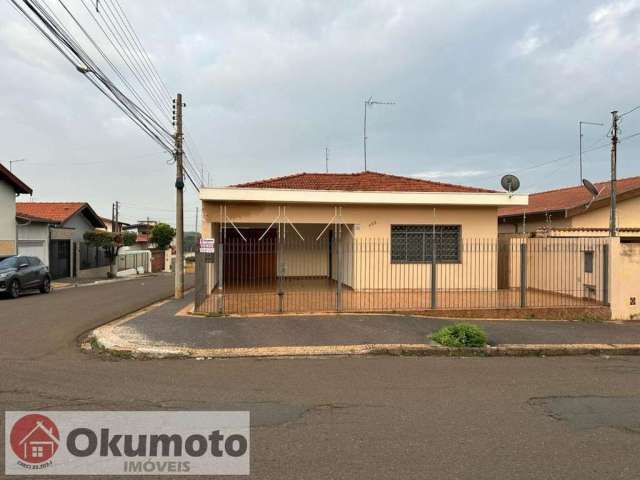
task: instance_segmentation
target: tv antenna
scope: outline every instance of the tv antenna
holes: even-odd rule
[[[581,182],[582,180],[584,184],[583,174],[582,151],[582,140],[583,136],[582,131],[582,125],[603,126],[603,123],[584,121],[579,121],[579,171]]]
[[[374,101],[371,96],[370,98],[364,101],[364,133],[363,137],[364,155],[364,171],[367,172],[367,111],[367,107],[372,107],[375,105],[395,105],[395,102],[388,102]]]

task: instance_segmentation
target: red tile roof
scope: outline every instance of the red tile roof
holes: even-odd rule
[[[302,173],[239,184],[231,186],[242,188],[264,188],[310,190],[360,191],[383,192],[457,192],[492,193],[494,190],[430,181],[417,178],[400,176],[368,171],[353,173]]]
[[[5,167],[0,163],[0,179],[5,181],[14,188],[14,191],[19,194],[32,194],[32,189],[23,182]]]
[[[525,212],[529,214],[542,213],[556,211],[564,211],[588,204],[592,199],[591,194],[581,185],[537,193],[529,194],[529,206],[513,206],[500,208],[498,212],[499,217],[504,217],[521,215]],[[635,190],[640,189],[640,176],[636,176],[617,180],[617,194],[620,195]],[[600,193],[596,200],[598,201],[607,200],[610,196],[610,181],[604,181],[594,184]]]
[[[16,216],[36,220],[40,220],[55,224],[59,224],[64,223],[77,213],[84,210],[87,217],[95,227],[105,228],[105,225],[86,202],[16,202]]]

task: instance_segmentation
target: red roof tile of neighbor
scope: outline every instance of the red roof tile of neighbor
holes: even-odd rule
[[[529,202],[528,206],[516,206],[500,208],[498,212],[499,217],[506,217],[510,216],[521,215],[525,212],[529,214],[568,210],[588,204],[592,199],[591,195],[582,185],[536,193],[529,195]],[[617,194],[620,195],[640,188],[640,176],[636,176],[617,180]],[[610,181],[605,181],[594,184],[600,193],[595,200],[604,200],[610,197]]]
[[[32,194],[32,189],[17,177],[8,169],[1,164],[0,165],[0,179],[5,181],[14,188],[14,191],[19,194]]]
[[[310,190],[359,191],[382,192],[460,192],[483,193],[494,193],[494,190],[430,181],[417,178],[400,176],[369,171],[353,173],[300,173],[234,185],[231,187],[248,188],[264,188]]]
[[[55,224],[63,223],[80,211],[84,211],[85,216],[89,219],[94,227],[105,228],[105,224],[93,210],[88,203],[84,202],[16,202],[16,216],[21,217],[44,221]]]

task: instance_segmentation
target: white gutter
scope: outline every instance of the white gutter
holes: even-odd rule
[[[519,195],[506,193],[463,192],[360,192],[325,190],[302,190],[259,188],[220,187],[222,188],[200,188],[199,198],[203,201],[232,202],[320,204],[364,204],[387,205],[435,205],[502,206],[528,205],[528,195]]]

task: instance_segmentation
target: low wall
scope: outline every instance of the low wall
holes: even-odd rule
[[[77,278],[81,279],[94,278],[107,278],[110,270],[110,266],[101,267],[86,269],[82,269],[78,271]]]
[[[630,243],[620,244],[620,237],[611,239],[611,250],[610,293],[611,315],[612,319],[617,320],[628,320],[640,318],[640,244],[634,243]]]

